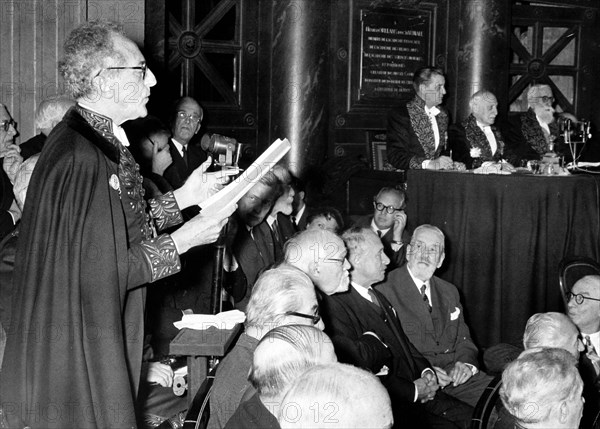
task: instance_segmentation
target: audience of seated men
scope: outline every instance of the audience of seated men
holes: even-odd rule
[[[282,399],[298,377],[309,368],[316,365],[336,363],[337,359],[331,341],[323,331],[314,327],[302,325],[288,325],[274,328],[262,338],[255,349],[248,378],[253,388],[257,392],[248,399],[242,402],[225,427],[232,429],[279,429],[277,419]]]
[[[264,221],[278,196],[281,188],[279,181],[275,175],[270,172],[265,175],[239,200],[237,209],[233,217],[233,225],[229,227],[229,234],[232,241],[229,246],[231,253],[228,257],[229,261],[225,265],[225,269],[230,272],[227,277],[225,287],[235,303],[236,308],[244,310],[250,298],[253,285],[261,271],[273,264],[275,260],[273,236],[268,226]]]
[[[447,111],[440,106],[446,93],[444,73],[440,68],[424,67],[415,72],[413,78],[413,85],[416,95],[411,101],[389,112],[387,131],[387,160],[395,167],[403,170],[424,168],[429,169],[449,169],[453,167],[453,162],[450,157],[442,155],[442,151],[446,148],[449,119]]]
[[[381,373],[382,381],[390,396],[394,411],[394,419],[400,426],[421,427],[469,427],[473,408],[439,390],[439,385],[435,371],[427,360],[413,345],[403,331],[403,327],[387,298],[371,286],[385,279],[386,266],[389,262],[380,239],[370,228],[352,228],[343,234],[352,268],[350,290],[346,293],[337,293],[323,298],[322,311],[326,330],[333,342],[339,360],[368,370],[375,374]]]
[[[444,388],[444,392],[461,400],[475,407],[481,395],[492,379],[478,368],[478,350],[471,338],[469,329],[465,322],[459,294],[455,286],[434,275],[435,271],[441,266],[445,258],[444,245],[444,235],[440,229],[434,226],[425,224],[415,228],[411,242],[407,247],[407,264],[389,273],[385,282],[376,287],[389,301],[395,310],[407,336],[412,343],[435,368],[439,384]]]
[[[21,213],[16,204],[12,190],[14,177],[16,170],[13,166],[15,162],[20,163],[22,159],[19,154],[18,146],[13,141],[18,134],[16,126],[5,105],[0,104],[0,161],[4,167],[0,169],[0,240],[12,231],[20,218]],[[7,174],[12,172],[13,180]]]
[[[391,270],[401,266],[406,262],[406,247],[410,240],[410,233],[406,230],[407,216],[405,212],[406,200],[406,196],[403,190],[387,187],[382,187],[373,199],[373,214],[362,217],[356,220],[354,226],[370,228],[379,236],[384,246],[385,252],[390,260],[387,270]]]
[[[470,114],[462,123],[450,127],[449,136],[454,153],[454,158],[464,163],[468,169],[475,169],[481,167],[485,163],[498,163],[504,160],[511,162],[517,161],[506,145],[500,129],[494,125],[498,112],[498,103],[494,94],[487,90],[480,90],[472,95],[469,102]],[[503,168],[513,170],[512,165],[503,164]]]
[[[394,422],[390,398],[385,389],[377,378],[368,372],[350,365],[341,364],[317,365],[309,369],[298,378],[283,400],[278,419],[281,429],[295,428],[307,429],[311,428],[368,429],[390,429]],[[399,427],[407,427],[403,421],[397,421]]]
[[[326,207],[317,207],[310,210],[310,214],[307,216],[305,229],[309,230],[314,229],[325,229],[337,234],[344,228],[344,222],[341,213],[336,208],[324,206]]]
[[[514,162],[518,162],[530,160],[540,160],[542,156],[552,148],[558,155],[566,155],[567,151],[560,133],[559,127],[555,119],[554,99],[551,86],[543,84],[531,85],[527,93],[528,110],[524,112],[509,116],[508,126],[505,135],[509,148],[515,156]]]
[[[328,230],[319,228],[304,231],[291,238],[284,246],[284,261],[307,274],[319,292],[319,298],[322,294],[329,295],[339,292],[344,292],[348,290],[350,265],[346,257],[347,253],[344,243],[340,237]]]
[[[583,383],[576,367],[576,359],[569,353],[563,349],[553,348],[534,348],[524,352],[514,361],[507,366],[502,375],[502,386],[500,390],[500,395],[503,405],[516,420],[519,428],[531,429],[536,428],[577,428],[581,419],[584,402],[582,397]]]
[[[247,377],[252,361],[253,354],[261,338],[269,331],[278,326],[296,324],[315,325],[322,330],[323,325],[318,314],[318,305],[313,284],[305,274],[296,268],[283,264],[278,267],[265,271],[255,283],[246,311],[245,329],[232,349],[219,364],[216,374],[211,395],[209,428],[223,428],[236,410],[250,384]]]

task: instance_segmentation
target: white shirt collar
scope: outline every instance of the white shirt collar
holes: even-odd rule
[[[425,112],[434,116],[437,116],[440,112],[439,108],[436,106],[434,106],[430,108],[425,105]]]
[[[369,288],[360,285],[353,281],[351,281],[351,285],[362,297],[370,302],[373,302],[371,297],[368,292]]]
[[[172,141],[174,145],[177,149],[181,156],[183,157],[183,145],[179,142],[173,138],[171,138],[171,142]]]
[[[383,229],[378,228],[373,218],[371,222],[371,228],[376,234],[378,230],[381,231],[381,236],[383,237],[390,229],[391,228]]]
[[[541,120],[540,118],[536,113],[536,118],[540,126],[545,129],[548,133],[549,135],[550,133],[549,125]]]
[[[581,335],[585,340],[585,336],[589,336],[591,341],[597,352],[600,352],[600,331],[594,333],[588,334],[582,332]]]
[[[294,216],[296,220],[296,222],[298,222],[302,216],[306,208],[306,204],[303,204],[302,208],[299,210],[298,211]]]
[[[431,305],[431,293],[430,280],[424,281],[421,280],[415,277],[408,266],[407,264],[407,269],[409,274],[413,281],[420,295],[421,291],[421,287],[424,283],[426,285],[426,289],[425,292],[428,297],[430,303]]]
[[[476,123],[482,130],[487,127],[487,128],[491,128],[491,126],[490,125],[486,125],[482,123],[477,120],[476,119]]]

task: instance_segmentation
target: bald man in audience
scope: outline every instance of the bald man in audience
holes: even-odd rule
[[[426,357],[436,370],[438,381],[446,393],[459,399],[475,407],[481,395],[491,380],[491,377],[479,370],[478,351],[470,336],[470,332],[465,320],[458,290],[455,286],[434,275],[435,271],[440,268],[445,258],[444,235],[440,229],[432,225],[424,224],[415,229],[411,242],[407,247],[407,264],[389,273],[385,282],[376,287],[389,301],[397,313],[406,334],[416,349]]]
[[[390,260],[388,267],[388,271],[399,267],[406,263],[406,247],[410,241],[410,233],[406,230],[407,216],[405,212],[406,200],[405,191],[389,187],[382,187],[373,199],[373,215],[363,216],[356,221],[354,226],[371,228],[380,238],[384,246],[385,252]]]
[[[481,167],[484,162],[498,163],[504,159],[509,159],[509,154],[506,149],[504,139],[499,129],[494,125],[498,112],[498,103],[494,94],[486,90],[480,90],[472,95],[469,104],[471,114],[459,125],[450,128],[449,137],[457,159],[465,163],[468,169]],[[512,165],[505,164],[506,170],[512,170]]]
[[[238,407],[244,394],[250,385],[247,378],[254,352],[261,338],[269,331],[278,326],[294,324],[303,324],[324,329],[320,317],[314,287],[308,276],[296,268],[284,264],[262,273],[254,286],[246,311],[245,331],[241,334],[236,344],[220,363],[217,370],[211,395],[209,428],[223,428]]]
[[[553,348],[535,348],[523,352],[518,359],[509,364],[502,374],[502,386],[500,390],[500,396],[504,406],[522,428],[572,428],[578,428],[582,413],[584,402],[582,397],[583,383],[576,367],[576,360],[572,355],[563,349]]]
[[[242,402],[225,427],[233,429],[279,429],[277,419],[282,399],[298,377],[309,368],[316,365],[336,363],[337,359],[331,341],[324,332],[317,328],[304,325],[288,325],[275,328],[267,333],[260,341],[254,353],[252,364],[248,378],[256,392],[247,400]]]
[[[346,247],[342,239],[334,233],[325,229],[311,229],[299,233],[286,242],[284,249],[284,262],[298,268],[308,275],[315,286],[322,294],[329,295],[348,290],[350,265],[347,259]]]
[[[307,429],[311,428],[370,429],[390,429],[394,423],[390,399],[385,389],[377,378],[368,372],[350,365],[336,364],[315,366],[309,369],[295,381],[294,385],[284,398],[279,415],[279,423],[282,429],[293,428]],[[399,421],[399,427],[404,423]]]
[[[405,423],[410,427],[469,427],[473,408],[466,404],[440,391],[436,373],[427,360],[408,339],[398,316],[385,296],[371,286],[383,280],[389,259],[378,236],[370,228],[351,228],[342,235],[349,253],[349,261],[352,267],[350,291],[323,297],[322,310],[326,331],[332,340],[339,360],[368,370],[380,376],[391,397],[396,421]]]

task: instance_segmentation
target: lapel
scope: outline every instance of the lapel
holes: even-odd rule
[[[437,283],[434,276],[430,280],[430,286],[432,299],[433,303],[432,310],[432,316],[433,326],[435,329],[436,340],[440,338],[444,332],[445,320],[448,316],[448,303],[446,300],[444,295],[442,294],[437,286]]]
[[[254,241],[261,254],[262,258],[265,263],[265,266],[270,264],[275,261],[275,252],[274,241],[271,229],[265,220],[258,225],[253,228]]]
[[[410,367],[411,372],[414,373],[415,369],[414,360],[408,342],[409,341],[404,332],[400,322],[390,302],[385,297],[385,296],[375,289],[372,290],[378,299],[381,305],[381,309],[383,312],[384,320],[396,337],[406,356],[406,360]],[[359,297],[363,299],[365,298]]]
[[[408,303],[414,303],[414,306],[408,310],[413,312],[418,320],[422,321],[425,328],[425,332],[435,332],[432,318],[432,314],[430,314],[422,298],[420,291],[409,273],[406,264],[401,269],[405,277],[406,281],[401,283],[407,287],[397,287],[395,288],[401,296],[400,301]]]

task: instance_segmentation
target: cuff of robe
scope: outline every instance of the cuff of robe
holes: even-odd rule
[[[160,196],[149,200],[150,214],[155,221],[156,225],[158,231],[177,225],[183,222],[183,218],[179,207],[172,191],[170,191]]]
[[[176,273],[181,270],[181,262],[174,242],[169,234],[164,234],[155,238],[144,240],[141,244],[144,256],[151,267],[151,282]]]

